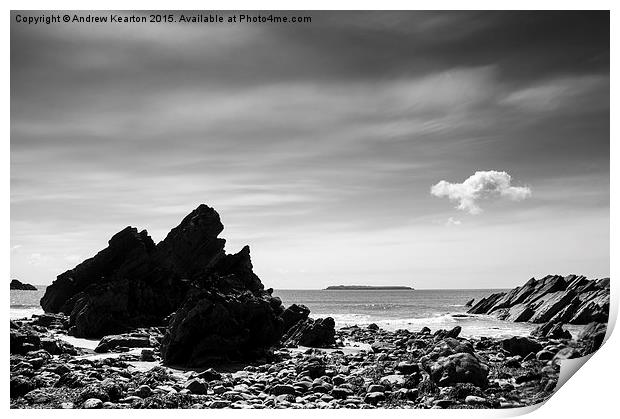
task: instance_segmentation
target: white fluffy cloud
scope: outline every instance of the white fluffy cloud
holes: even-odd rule
[[[471,214],[477,214],[483,211],[478,204],[482,200],[505,198],[515,201],[523,200],[531,196],[531,189],[526,186],[511,186],[511,176],[505,171],[495,171],[478,171],[461,183],[453,183],[443,180],[439,182],[431,187],[431,194],[437,197],[446,197],[453,201],[458,202],[457,209],[469,212]]]

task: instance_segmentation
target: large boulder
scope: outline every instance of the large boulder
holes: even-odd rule
[[[502,320],[521,322],[543,323],[552,322],[556,323],[585,324],[592,322],[606,322],[609,311],[609,277],[596,280],[587,280],[584,276],[570,275],[563,277],[559,275],[549,275],[537,280],[533,278],[521,287],[517,287],[505,293],[497,293],[481,299],[467,312],[473,314],[488,314],[493,315]]]
[[[535,340],[527,337],[517,336],[510,337],[512,338],[505,339],[501,341],[502,348],[508,352],[512,355],[517,355],[525,357],[531,353],[536,353],[543,348],[541,344]]]
[[[288,331],[282,340],[284,346],[295,346],[299,345],[304,346],[323,348],[333,347],[335,344],[335,324],[334,319],[330,317],[314,319],[309,318],[299,322]]]
[[[548,338],[559,339],[571,339],[572,337],[571,333],[563,328],[562,323],[556,323],[551,321],[546,323],[539,326],[531,332],[531,336],[536,337]]]
[[[153,346],[153,343],[148,334],[130,334],[126,335],[112,335],[103,337],[94,351],[98,353],[103,353],[111,351],[118,348],[147,348]]]
[[[579,333],[578,338],[584,345],[584,355],[592,353],[599,349],[603,344],[607,329],[607,324],[603,323],[592,323],[588,325]]]
[[[281,317],[283,321],[283,325],[284,331],[288,331],[292,326],[296,325],[299,321],[306,320],[310,314],[310,310],[304,305],[292,304],[282,313]]]
[[[274,311],[267,296],[258,296],[248,291],[235,294],[224,294],[214,291],[201,291],[196,291],[187,298],[172,318],[162,342],[161,354],[165,364],[192,367],[201,367],[224,361],[244,360],[263,356],[268,348],[277,343],[282,335],[282,321]]]
[[[481,388],[486,388],[488,385],[488,368],[486,364],[481,363],[477,357],[469,353],[459,353],[445,357],[440,358],[428,367],[431,380],[441,387],[453,386],[458,383],[470,383]]]
[[[282,308],[279,299],[271,297],[253,271],[249,247],[244,247],[238,254],[226,254],[224,250],[225,240],[218,237],[223,228],[219,215],[214,209],[202,204],[188,215],[157,246],[145,231],[138,232],[137,228],[127,227],[111,238],[106,249],[72,269],[60,275],[47,289],[40,303],[46,312],[70,314],[69,333],[79,337],[98,338],[105,335],[122,333],[132,328],[155,326],[165,326],[165,320],[180,307],[191,290],[212,290],[226,294],[248,291],[258,297],[266,296],[276,316],[281,314]]]

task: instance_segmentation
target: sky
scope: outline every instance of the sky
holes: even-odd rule
[[[202,202],[219,211],[229,254],[249,244],[254,268],[267,288],[312,289],[338,284],[405,285],[421,288],[509,288],[548,274],[582,274],[592,278],[609,276],[609,87],[609,12],[295,12],[313,18],[310,24],[70,24],[30,25],[16,22],[16,15],[41,16],[41,12],[13,12],[11,18],[11,277],[35,284],[49,284],[59,275],[107,246],[110,236],[129,225],[147,230],[156,243]]]

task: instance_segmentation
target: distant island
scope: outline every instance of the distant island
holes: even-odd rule
[[[12,279],[10,283],[10,289],[13,290],[21,290],[36,291],[37,289],[36,287],[30,284],[20,282],[20,281],[16,279]]]
[[[384,290],[414,290],[414,288],[406,286],[378,286],[356,285],[338,285],[336,286],[329,286],[324,290]]]

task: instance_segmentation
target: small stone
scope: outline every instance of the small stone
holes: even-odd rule
[[[143,349],[141,352],[141,361],[146,362],[153,362],[156,360],[154,352],[152,349]]]
[[[231,404],[231,402],[226,400],[216,400],[211,403],[210,408],[217,409],[228,408]]]
[[[450,406],[454,403],[454,401],[449,399],[439,399],[441,400],[437,400],[434,402],[434,406],[437,407],[444,409],[449,407]]]
[[[382,392],[370,392],[369,394],[368,392],[364,398],[364,402],[375,405],[379,402],[385,400],[385,394]]]
[[[367,393],[379,392],[384,393],[385,391],[385,387],[382,385],[377,384],[373,384],[369,386],[367,390]]]
[[[208,383],[203,379],[195,378],[190,380],[185,383],[184,388],[193,394],[207,394],[208,388]]]
[[[419,366],[416,364],[405,362],[401,362],[396,366],[396,370],[402,373],[403,374],[409,374],[418,373],[419,371]]]
[[[83,408],[88,409],[100,409],[104,406],[102,400],[95,398],[90,398],[85,401],[83,405]]]
[[[474,405],[478,404],[482,404],[486,403],[486,399],[482,397],[471,395],[470,395],[465,398],[465,403]]]
[[[341,399],[345,399],[350,396],[353,395],[353,391],[345,387],[335,387],[330,393],[334,398]]]
[[[547,361],[553,359],[554,355],[554,353],[550,351],[544,349],[536,353],[536,358],[539,360],[543,361]]]
[[[295,395],[296,391],[294,387],[290,385],[283,384],[279,384],[275,386],[274,386],[272,390],[272,393],[277,396],[284,394]]]
[[[146,398],[152,395],[153,392],[151,388],[147,385],[141,385],[136,391],[136,395],[142,398]]]

